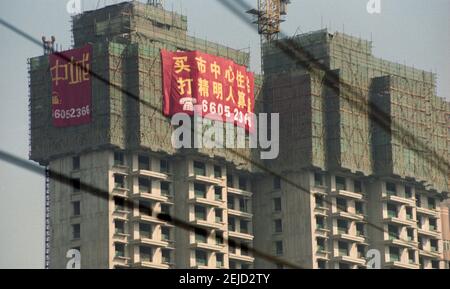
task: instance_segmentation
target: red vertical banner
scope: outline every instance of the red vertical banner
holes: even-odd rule
[[[177,113],[186,113],[190,115],[194,114],[194,109],[210,119],[233,123],[238,126],[243,127],[248,131],[253,132],[253,119],[255,102],[254,97],[254,74],[248,71],[246,67],[237,64],[230,60],[195,51],[179,52],[169,52],[163,49],[161,52],[162,62],[163,84],[164,103],[163,107],[164,115],[171,116]]]
[[[82,48],[51,54],[49,58],[51,78],[52,80],[52,113],[53,125],[56,127],[65,127],[76,126],[91,123],[92,82],[90,73],[92,61],[93,50],[91,45],[87,45]]]

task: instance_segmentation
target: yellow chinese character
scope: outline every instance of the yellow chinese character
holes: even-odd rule
[[[196,59],[198,67],[198,69],[201,73],[205,73],[206,71],[206,60],[205,60],[201,57],[197,57]]]
[[[226,100],[228,103],[230,100],[235,104],[236,102],[234,98],[233,92],[233,88],[231,85],[230,88],[229,94]]]
[[[213,82],[213,93],[217,100],[218,99],[223,100],[223,87],[222,83],[218,82]]]
[[[184,94],[191,95],[192,95],[192,85],[193,79],[184,79],[180,77],[177,81],[178,85],[178,89],[181,95],[186,95]]]
[[[89,62],[90,54],[88,53],[84,53],[83,55],[83,59],[84,60],[80,61],[80,65],[82,70],[82,81],[88,81],[90,76],[90,64],[87,62]]]
[[[55,85],[58,86],[60,80],[61,81],[66,81],[68,78],[68,68],[67,64],[65,65],[60,65],[59,63],[59,59],[57,59],[54,66],[50,68],[52,69],[51,70],[52,82],[55,82]],[[63,72],[63,76],[60,75],[60,69],[64,69],[61,71]]]
[[[245,96],[246,96],[245,92],[239,91],[238,92],[238,107],[241,109],[246,107],[246,101]]]
[[[252,100],[249,96],[248,98],[248,102],[247,109],[250,114],[252,111]]]
[[[244,75],[239,71],[237,71],[237,75],[236,77],[238,88],[242,88],[243,89],[245,88],[244,84],[245,82]]]
[[[205,97],[209,97],[209,84],[208,80],[200,78],[198,80],[198,91],[200,95],[200,96]]]
[[[221,69],[219,65],[215,62],[211,64],[211,73],[213,73],[215,77],[216,80],[219,74],[220,76],[221,74]]]
[[[178,74],[183,71],[191,72],[190,65],[187,64],[188,58],[187,56],[184,57],[174,57],[173,59],[175,62],[174,66],[175,70],[176,73]]]
[[[79,62],[75,62],[74,58],[72,57],[71,56],[71,61],[69,64],[69,69],[70,79],[69,83],[70,85],[77,84],[81,82],[81,74],[82,76],[80,65],[79,67]]]
[[[233,83],[235,79],[235,75],[231,66],[228,66],[230,67],[226,70],[225,74],[225,78],[231,83]]]
[[[249,95],[251,92],[250,78],[247,76],[246,77],[247,92]]]

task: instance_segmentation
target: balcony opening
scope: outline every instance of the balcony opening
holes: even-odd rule
[[[363,223],[357,223],[356,226],[356,233],[358,237],[365,237],[365,224]]]
[[[364,203],[362,202],[355,202],[355,212],[360,215],[364,215],[365,212],[364,207]]]
[[[72,203],[73,215],[75,217],[79,217],[81,214],[81,205],[80,201],[76,201]]]
[[[351,266],[349,264],[345,263],[339,263],[338,266],[339,269],[343,270],[347,270],[351,269]]]
[[[247,191],[247,178],[245,177],[241,177],[243,176],[239,177],[239,189],[245,191]]]
[[[337,220],[338,233],[341,234],[348,234],[348,222],[345,220],[339,220],[341,219]]]
[[[153,214],[153,205],[151,202],[140,200],[139,203],[139,211],[140,215],[145,216],[152,216]]]
[[[339,256],[348,256],[349,254],[349,248],[348,243],[340,241],[338,243],[338,250]]]
[[[273,183],[273,188],[276,190],[280,190],[281,188],[281,178],[277,176],[275,178],[274,176]]]
[[[170,172],[170,164],[168,160],[163,160],[165,159],[161,160],[160,161],[160,172],[162,173],[169,174]]]
[[[140,252],[140,260],[141,262],[145,262],[152,263],[153,261],[153,251],[151,247],[144,246],[140,246],[139,250]]]
[[[413,220],[413,208],[409,207],[406,207],[406,216],[408,220]]]
[[[147,156],[143,155],[139,155],[138,158],[138,164],[139,170],[151,171],[150,158]]]
[[[161,204],[161,213],[165,215],[170,216],[171,214],[171,206],[167,204]]]
[[[216,267],[220,269],[220,268],[224,268],[224,255],[219,253],[216,253]]]
[[[172,264],[172,262],[171,251],[167,249],[163,249],[161,250],[162,258],[162,263],[168,265]]]
[[[236,262],[232,261],[229,261],[229,268],[232,269],[237,269],[237,267]]]
[[[316,241],[317,247],[317,251],[320,252],[325,252],[326,250],[326,240],[322,238],[317,238]]]
[[[396,196],[397,194],[396,184],[394,183],[386,183],[386,194],[389,196]]]
[[[241,212],[249,213],[249,200],[245,198],[239,198],[239,208]]]
[[[429,230],[433,231],[437,231],[437,219],[433,218],[430,218],[429,221]]]
[[[315,173],[314,176],[314,183],[315,187],[323,187],[324,185],[324,177],[323,175],[319,173]]]
[[[388,203],[387,205],[387,209],[388,217],[391,218],[397,218],[398,216],[397,206],[394,204]]]
[[[223,221],[223,210],[221,209],[215,209],[215,217],[216,223],[222,223]]]
[[[207,198],[206,185],[202,184],[195,183],[194,185],[194,189],[195,197],[198,198],[206,199]]]
[[[145,194],[151,194],[151,180],[148,178],[143,177],[139,177],[138,182],[139,188],[139,192]]]
[[[171,240],[171,229],[168,227],[161,227],[161,236],[162,240],[167,242]]]
[[[283,242],[281,241],[276,241],[275,244],[275,249],[276,255],[281,256],[279,255],[283,255],[284,248],[283,247]]]
[[[126,211],[125,203],[126,203],[125,199],[120,197],[114,197],[114,203],[116,212],[117,211],[123,212]]]
[[[241,244],[241,255],[244,256],[248,256],[250,255],[249,248],[248,244]]]
[[[237,231],[236,230],[235,218],[231,217],[228,220],[228,227],[229,231],[233,232]]]
[[[76,156],[72,158],[72,168],[75,172],[76,171],[80,170],[80,157],[78,156]]]
[[[281,198],[274,198],[273,201],[274,206],[273,207],[275,212],[281,212],[282,210]]]
[[[438,240],[434,239],[430,239],[430,246],[431,252],[438,252]]]
[[[75,178],[71,180],[72,187],[72,191],[73,193],[77,193],[80,192],[81,188],[81,180],[79,178]]]
[[[114,188],[119,189],[124,189],[125,187],[125,176],[116,174],[114,176]]]
[[[215,200],[218,201],[222,201],[223,199],[223,195],[222,188],[220,187],[216,187],[214,188],[214,192]]]
[[[389,257],[391,262],[397,261],[396,262],[400,261],[400,249],[397,247],[389,247]]]
[[[325,269],[327,268],[326,261],[322,260],[318,260],[317,263],[318,269]]]
[[[227,203],[228,209],[234,210],[235,208],[235,198],[233,196],[229,195],[228,195],[227,199]]]
[[[274,220],[274,229],[275,233],[282,233],[283,231],[282,221],[281,219],[278,219]]]
[[[221,166],[216,165],[215,167],[214,165],[214,176],[217,180],[218,179],[222,178],[222,170]]]
[[[195,206],[195,217],[197,220],[201,220],[206,221],[207,219],[206,208],[202,206],[197,206],[199,205]]]
[[[436,208],[436,200],[433,198],[429,197],[428,200],[428,209],[433,210],[437,209]]]
[[[115,250],[115,257],[121,258],[125,258],[126,257],[125,250],[125,244],[120,243],[116,243],[114,244]]]
[[[153,229],[151,225],[149,224],[140,223],[139,226],[139,230],[140,238],[147,239],[152,239],[152,233]]]
[[[417,221],[418,223],[418,228],[420,229],[424,229],[424,222],[423,217],[419,217]]]
[[[75,224],[73,225],[72,226],[72,238],[73,240],[77,240],[80,239],[81,235],[81,225],[79,224]]]
[[[336,176],[335,180],[336,182],[336,190],[343,190],[345,191],[347,189],[346,184],[346,179],[343,177]]]
[[[114,152],[114,165],[117,166],[124,166],[125,164],[124,157],[124,153],[120,152]]]
[[[223,232],[217,231],[215,233],[216,245],[219,245],[220,246],[224,244],[224,241]]]
[[[405,198],[410,199],[412,199],[413,198],[412,189],[410,186],[405,186]]]
[[[419,261],[420,269],[425,269],[425,265],[424,260],[422,257],[419,257]]]
[[[249,232],[249,222],[245,220],[240,220],[240,232],[245,234],[249,234],[250,230]]]
[[[114,221],[115,229],[115,234],[125,234],[125,222],[121,220],[116,220]]]
[[[399,228],[396,226],[392,225],[388,225],[388,230],[389,240],[394,240],[399,239]]]
[[[354,192],[358,193],[362,193],[363,191],[363,189],[362,182],[358,180],[355,180],[354,183]]]
[[[315,199],[316,208],[323,208],[325,207],[324,202],[325,204],[324,197],[323,195],[317,195],[316,194]]]
[[[197,228],[196,230],[195,228],[195,242],[198,243],[207,243],[207,234],[206,230]]]
[[[412,228],[407,228],[407,240],[410,241],[414,241],[414,229]]]
[[[440,261],[433,260],[432,259],[431,264],[432,269],[440,269],[439,262]]]
[[[336,204],[338,211],[340,211],[347,212],[348,210],[347,200],[346,200],[342,198],[337,198],[336,200]]]
[[[415,251],[413,250],[408,250],[408,260],[409,264],[414,264],[416,263],[415,258],[416,260]]]
[[[419,236],[418,239],[418,246],[420,250],[424,250],[424,245],[425,245],[423,237]]]
[[[198,266],[207,266],[208,264],[207,257],[207,253],[204,251],[200,250],[196,250],[195,252],[196,264]]]
[[[358,244],[357,247],[357,255],[359,259],[364,259],[366,254],[366,247],[364,245]]]
[[[416,194],[416,207],[421,207],[421,195],[420,194]]]
[[[234,186],[234,180],[232,175],[230,174],[228,174],[227,177],[227,186],[231,188],[235,187]]]
[[[160,186],[161,194],[161,195],[165,197],[169,197],[171,196],[170,187],[170,183],[166,182],[161,182]]]
[[[196,161],[195,160],[193,165],[194,167],[194,174],[200,176],[206,176],[206,167],[205,163]]]
[[[236,245],[235,241],[231,240],[229,240],[229,253],[232,254],[236,254]]]
[[[322,216],[317,216],[315,217],[316,219],[316,228],[319,229],[325,229],[325,218]]]

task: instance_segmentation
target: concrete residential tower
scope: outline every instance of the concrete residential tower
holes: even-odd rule
[[[50,268],[66,268],[68,249],[78,249],[81,253],[81,268],[200,268],[279,268],[283,266],[253,256],[245,247],[229,246],[223,239],[233,239],[306,268],[363,268],[367,266],[367,251],[379,250],[381,268],[445,268],[443,232],[448,232],[448,223],[441,221],[441,203],[448,191],[448,125],[446,116],[450,111],[449,104],[436,95],[435,75],[373,57],[369,41],[323,30],[276,41],[264,47],[264,85],[258,76],[255,85],[256,112],[280,113],[280,154],[277,159],[262,161],[257,150],[239,149],[239,154],[223,149],[174,149],[171,142],[173,128],[169,119],[160,113],[163,99],[160,50],[197,50],[232,60],[241,65],[249,66],[249,53],[188,36],[186,17],[157,6],[131,1],[80,14],[73,18],[74,49],[90,43],[93,48],[92,71],[114,85],[92,78],[92,123],[85,125],[58,129],[52,125],[51,79],[47,54],[29,60],[30,82],[31,159],[52,170],[73,178],[72,186],[47,178],[46,266]],[[305,67],[280,49],[285,44],[291,44],[317,59],[321,66]],[[207,235],[174,226],[155,217],[158,212],[167,213],[208,231]],[[84,192],[80,183],[90,184],[110,193],[103,198]],[[247,160],[265,164],[277,177]],[[123,88],[138,98],[131,97],[117,87]],[[132,208],[125,205],[127,200],[135,203]],[[409,138],[398,124],[412,134]]]

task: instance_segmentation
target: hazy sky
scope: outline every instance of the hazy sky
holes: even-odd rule
[[[333,31],[341,31],[368,39],[373,38],[375,55],[393,61],[438,73],[438,93],[442,96],[450,97],[450,32],[450,0],[381,0],[382,8],[381,14],[368,14],[366,10],[367,0],[293,0],[289,8],[288,20],[282,27],[287,35],[319,29],[323,26],[328,26]],[[0,161],[0,268],[42,268],[44,258],[44,181],[42,177],[34,175]],[[0,78],[0,150],[4,150],[24,158],[28,158],[28,94],[27,59],[42,54],[41,48],[0,26],[1,45],[0,50],[1,67]],[[252,53],[252,69],[259,69],[259,36],[252,30],[214,0],[172,0],[166,1],[166,7],[187,14],[191,34],[237,48],[250,48]],[[58,43],[67,49],[71,46],[70,16],[66,10],[67,0],[1,0],[0,5],[0,18],[6,20],[39,39],[44,35],[48,36],[55,35]],[[84,11],[121,1],[82,0]],[[251,5],[255,7],[257,0],[246,0]]]

